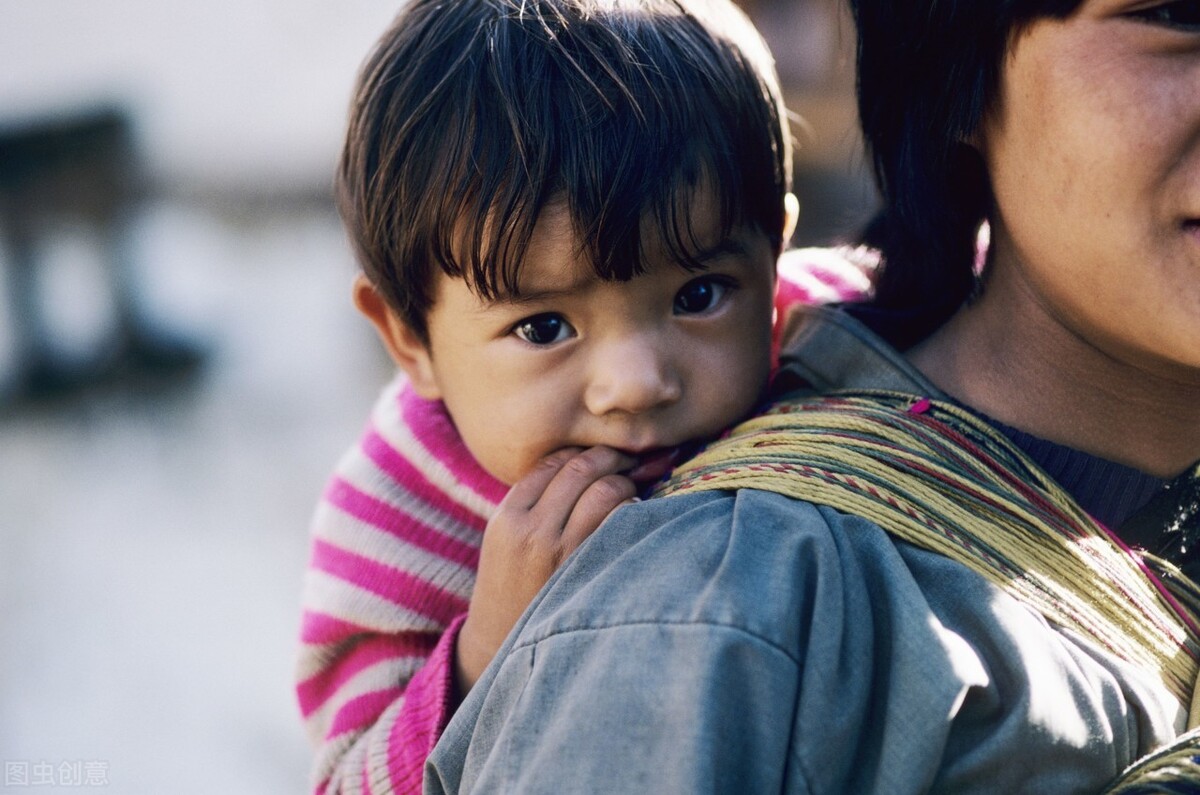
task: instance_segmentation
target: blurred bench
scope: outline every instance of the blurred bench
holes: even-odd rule
[[[199,347],[151,327],[140,305],[131,239],[140,192],[134,138],[129,116],[117,107],[36,119],[0,128],[0,244],[5,250],[14,369],[9,378],[9,395],[35,399],[79,389],[98,382],[145,372],[180,372],[192,369],[203,359]],[[108,338],[95,340],[94,350],[85,360],[63,356],[54,343],[54,330],[47,321],[46,306],[57,297],[47,294],[40,274],[46,243],[66,222],[81,224],[89,231],[104,269],[114,323]]]

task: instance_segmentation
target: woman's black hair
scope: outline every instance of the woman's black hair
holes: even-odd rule
[[[849,0],[857,31],[857,94],[860,122],[882,200],[881,215],[868,227],[874,242],[883,250],[883,264],[876,278],[874,304],[881,310],[902,313],[912,318],[897,345],[904,348],[936,329],[969,298],[976,283],[975,264],[977,231],[990,210],[991,190],[981,157],[971,143],[984,118],[997,101],[1001,70],[1011,42],[1031,22],[1042,17],[1066,18],[1084,0]]]

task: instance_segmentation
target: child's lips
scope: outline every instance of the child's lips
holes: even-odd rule
[[[637,455],[638,463],[624,473],[637,484],[644,484],[653,483],[665,477],[674,467],[678,462],[681,456],[682,449],[678,446],[667,448],[661,448],[647,451]]]

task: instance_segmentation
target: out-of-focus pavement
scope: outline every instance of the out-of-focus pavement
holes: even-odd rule
[[[199,208],[160,203],[147,207],[136,237],[147,302],[157,318],[209,345],[209,357],[197,375],[180,383],[115,384],[52,402],[6,409],[0,415],[0,790],[76,791],[74,771],[84,765],[114,793],[294,793],[304,791],[309,755],[289,688],[309,511],[334,460],[355,437],[389,368],[348,302],[352,263],[337,219],[329,208],[253,209],[226,216]],[[58,786],[35,786],[38,774]]]
[[[403,0],[296,3],[289,0],[219,0],[187,5],[141,0],[4,0],[0,8],[0,127],[105,105],[127,111],[134,124],[144,195],[133,234],[137,283],[147,311],[161,326],[205,345],[208,357],[192,378],[116,383],[48,402],[0,403],[0,793],[104,791],[124,795],[280,795],[305,792],[310,757],[290,688],[309,513],[338,454],[355,439],[389,366],[349,304],[352,260],[327,195],[355,70]],[[45,241],[52,250],[40,275],[67,348],[77,352],[105,328],[104,280],[87,236],[69,217]],[[12,367],[11,304],[0,299],[0,399]],[[7,276],[4,247],[0,238],[0,276]]]

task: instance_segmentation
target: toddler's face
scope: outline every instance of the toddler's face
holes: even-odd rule
[[[713,436],[748,413],[760,398],[769,375],[775,252],[769,237],[755,229],[737,228],[723,240],[715,223],[694,222],[705,270],[688,273],[662,253],[648,252],[648,272],[627,282],[602,282],[578,252],[578,242],[565,211],[547,208],[539,220],[521,270],[520,297],[484,302],[461,280],[438,274],[434,305],[427,318],[429,341],[414,370],[414,383],[423,396],[442,398],[472,454],[493,476],[510,485],[526,474],[540,458],[562,447],[606,445],[633,454],[640,462],[629,474],[640,483],[657,480],[677,462],[681,445]]]

